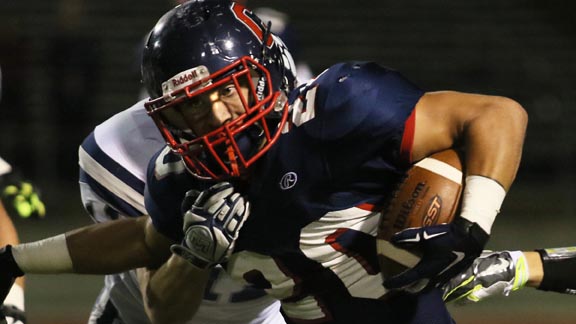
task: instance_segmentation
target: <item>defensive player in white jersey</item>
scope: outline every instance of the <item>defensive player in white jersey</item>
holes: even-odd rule
[[[152,155],[166,144],[144,108],[144,101],[140,101],[127,110],[122,111],[96,127],[92,133],[86,138],[79,149],[80,185],[82,200],[86,209],[97,223],[125,217],[138,217],[146,214],[143,195],[146,177],[146,167]],[[285,322],[279,312],[279,304],[259,290],[246,288],[231,280],[221,268],[217,267],[211,272],[205,292],[204,300],[191,323],[270,323],[279,324]],[[149,321],[144,309],[139,279],[145,281],[147,270],[140,269],[128,272],[106,276],[104,286],[90,316],[89,323],[148,323]]]

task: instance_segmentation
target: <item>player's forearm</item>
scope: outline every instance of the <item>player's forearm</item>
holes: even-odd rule
[[[539,287],[542,281],[543,277],[543,266],[541,258],[538,252],[530,251],[524,251],[523,253],[526,259],[528,270],[529,275],[527,281],[527,286],[535,287]]]
[[[115,273],[146,266],[152,266],[159,263],[158,256],[154,255],[147,244],[145,236],[146,221],[145,217],[124,219],[92,225],[65,233],[67,244],[73,264],[74,272],[79,273],[102,274]]]
[[[210,270],[203,270],[193,266],[178,256],[174,255],[161,267],[147,278],[142,279],[147,282],[141,283],[143,290],[144,301],[146,312],[153,323],[183,323],[189,320],[196,312],[202,300],[207,280],[209,276]]]
[[[522,107],[514,101],[506,98],[485,96],[481,98],[475,107],[477,111],[464,124],[464,140],[466,144],[466,176],[462,200],[461,217],[479,225],[485,233],[490,234],[492,226],[506,195],[516,175],[521,158],[527,120],[526,114]]]
[[[158,261],[146,244],[144,230],[146,223],[145,219],[123,219],[104,223],[91,225],[49,238],[35,242],[16,245],[12,249],[15,261],[24,273],[72,273],[105,274],[115,273],[157,263]]]
[[[519,104],[512,100],[500,97],[486,97],[485,102],[480,103],[479,111],[463,125],[464,131],[464,139],[466,146],[466,166],[468,175],[481,175],[496,180],[507,191],[510,187],[516,175],[520,163],[527,122],[527,114]]]

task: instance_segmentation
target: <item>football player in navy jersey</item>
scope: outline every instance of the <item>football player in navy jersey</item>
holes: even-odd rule
[[[289,321],[364,322],[387,320],[394,322],[452,322],[443,304],[441,290],[436,288],[469,265],[481,252],[506,192],[513,180],[519,163],[527,117],[519,104],[507,98],[449,92],[425,93],[396,72],[371,63],[355,62],[336,64],[318,77],[293,91],[293,64],[285,48],[252,14],[233,4],[224,10],[213,2],[194,2],[164,16],[150,35],[143,57],[143,78],[152,99],[146,106],[171,148],[160,153],[151,164],[145,204],[156,230],[179,243],[171,248],[201,270],[226,260],[231,276],[263,288],[282,301],[282,309]],[[372,246],[380,206],[389,195],[395,184],[412,162],[458,143],[465,144],[467,152],[466,190],[462,215],[451,224],[403,231],[392,238],[395,244],[420,250],[424,257],[418,266],[381,284]],[[386,302],[381,300],[388,290],[403,288],[422,292],[417,295],[404,295]],[[183,220],[180,201],[185,194],[189,203]],[[253,48],[257,37],[261,48]]]
[[[520,159],[527,118],[521,106],[508,98],[453,92],[424,92],[396,72],[373,63],[351,62],[334,65],[309,82],[294,89],[293,63],[286,48],[254,14],[227,0],[197,0],[179,6],[162,17],[150,35],[144,52],[143,78],[152,99],[145,105],[168,145],[151,159],[144,190],[147,218],[122,219],[84,228],[38,242],[6,248],[0,255],[3,289],[13,278],[24,273],[110,273],[138,267],[159,266],[144,289],[148,311],[161,323],[162,309],[177,309],[170,322],[182,321],[192,315],[201,298],[205,281],[212,268],[222,263],[231,276],[264,290],[282,302],[282,311],[288,322],[360,323],[453,323],[444,305],[441,285],[471,264],[481,252],[504,197],[514,178]],[[382,283],[375,252],[375,237],[380,208],[392,191],[396,182],[412,163],[431,154],[456,145],[465,146],[467,173],[462,214],[451,224],[405,230],[393,236],[392,243],[422,252],[422,261],[414,268]],[[390,290],[411,291],[417,294],[401,293],[386,299]]]
[[[156,230],[179,243],[171,249],[201,269],[226,260],[231,276],[265,289],[282,303],[282,310],[289,322],[312,321],[331,323],[363,322],[451,323],[439,286],[471,264],[481,253],[506,192],[513,181],[520,159],[527,118],[522,106],[507,98],[452,92],[425,92],[396,72],[373,63],[349,62],[334,65],[313,80],[293,90],[293,63],[283,45],[252,15],[232,4],[229,11],[209,10],[199,2],[164,16],[151,34],[144,52],[142,69],[144,82],[152,99],[146,106],[169,145],[151,164],[145,204]],[[421,250],[424,258],[415,268],[386,280],[382,286],[373,248],[379,208],[389,196],[399,178],[413,162],[457,144],[465,145],[467,173],[462,215],[449,225],[404,230],[392,239],[397,246]],[[409,289],[420,294],[405,294],[385,302],[381,299],[390,289]],[[180,200],[185,194],[189,202],[183,219]],[[261,49],[253,49],[254,36],[260,37]],[[173,167],[182,160],[187,169]],[[246,32],[226,36],[229,30]],[[218,26],[230,26],[225,33]],[[189,21],[198,22],[192,28]]]

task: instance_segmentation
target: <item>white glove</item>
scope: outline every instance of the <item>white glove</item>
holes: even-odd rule
[[[227,182],[221,182],[200,193],[195,190],[188,191],[182,205],[184,216],[183,230],[185,234],[181,244],[175,244],[170,247],[172,252],[187,260],[198,268],[205,269],[216,265],[225,262],[233,250],[235,241],[243,224],[250,214],[250,204],[240,194],[236,192],[231,184]]]

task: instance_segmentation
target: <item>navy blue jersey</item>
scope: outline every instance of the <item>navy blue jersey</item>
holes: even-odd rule
[[[252,203],[252,213],[243,230],[238,245],[254,251],[268,253],[280,249],[299,235],[298,230],[331,211],[342,210],[363,204],[377,205],[382,203],[406,169],[407,163],[399,158],[400,145],[405,123],[423,92],[395,72],[381,68],[374,64],[350,64],[337,65],[327,70],[312,82],[296,90],[291,96],[293,112],[291,130],[283,135],[275,146],[271,149],[259,170],[259,175],[251,179],[249,199]],[[281,233],[265,230],[277,226],[287,229]],[[308,116],[304,122],[302,115]]]
[[[385,323],[385,317],[407,323],[412,323],[378,299],[386,294],[376,259],[375,238],[380,211],[377,207],[386,200],[409,165],[400,153],[406,123],[424,92],[396,72],[371,63],[351,63],[335,65],[290,94],[291,120],[278,141],[257,164],[248,184],[242,188],[252,205],[251,214],[241,231],[234,252],[228,264],[228,270],[232,277],[249,282],[281,300],[283,313],[292,320],[313,320],[319,323],[350,323],[353,318],[348,316],[356,311],[353,322],[366,323],[373,321]],[[201,190],[212,184],[200,182],[184,171],[184,166],[174,167],[179,160],[166,150],[150,165],[146,205],[158,230],[176,241],[183,239],[180,205],[186,191],[193,188]],[[438,323],[450,323],[449,316],[442,305],[438,318],[447,319]],[[443,305],[439,293],[428,298]],[[412,298],[411,305],[417,305],[421,300]],[[361,309],[366,309],[364,318]]]

